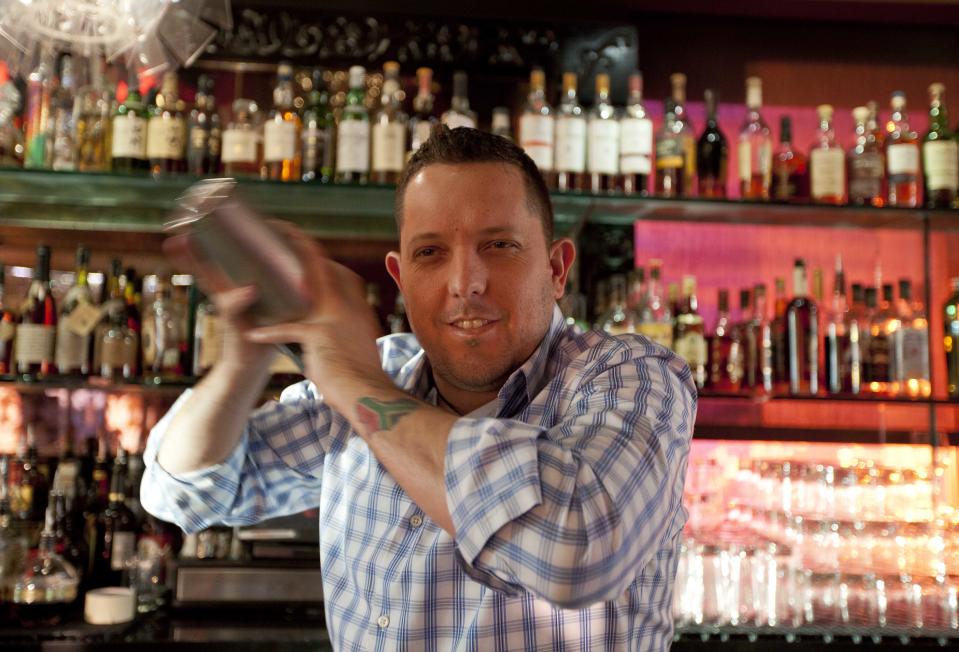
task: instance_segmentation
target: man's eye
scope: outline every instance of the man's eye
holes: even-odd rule
[[[499,249],[511,248],[516,246],[515,243],[508,241],[494,241],[492,244],[493,247]]]
[[[415,258],[428,257],[433,255],[436,253],[436,249],[432,247],[425,247],[416,251],[414,255]]]

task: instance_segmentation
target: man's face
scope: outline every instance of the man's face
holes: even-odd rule
[[[432,366],[437,382],[470,392],[496,392],[510,374],[530,356],[548,329],[555,300],[561,297],[574,252],[572,243],[565,239],[548,247],[538,214],[530,211],[521,171],[502,163],[428,164],[408,184],[404,199],[399,251],[387,255],[387,267],[405,297],[409,321]]]

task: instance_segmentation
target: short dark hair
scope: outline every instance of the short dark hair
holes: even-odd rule
[[[434,164],[483,163],[503,163],[517,168],[523,176],[529,210],[539,214],[547,245],[553,240],[553,210],[548,189],[542,175],[533,160],[517,145],[503,137],[475,129],[463,127],[452,129],[441,125],[411,157],[397,184],[394,207],[397,228],[401,228],[404,195],[410,180],[425,167]]]

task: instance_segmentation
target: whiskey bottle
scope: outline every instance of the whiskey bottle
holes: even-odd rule
[[[54,124],[51,101],[53,92],[56,87],[53,69],[54,64],[51,53],[44,51],[36,68],[27,76],[26,103],[23,121],[24,127],[24,168],[49,169],[52,163],[53,129]]]
[[[408,117],[402,109],[399,75],[399,66],[397,62],[390,61],[384,64],[384,80],[381,96],[381,106],[374,118],[372,129],[372,177],[374,183],[385,184],[396,184],[404,166],[407,149]]]
[[[819,120],[819,128],[809,156],[811,197],[814,203],[841,205],[846,203],[845,155],[843,149],[837,144],[832,123],[833,115],[833,107],[829,105],[820,105],[817,109]]]
[[[30,541],[34,545],[44,523],[44,514],[48,502],[49,482],[39,467],[39,457],[36,445],[35,424],[28,421],[26,428],[26,436],[21,439],[15,466],[17,483],[13,489],[14,495],[14,516],[26,529]]]
[[[861,357],[858,321],[851,320],[845,285],[845,278],[841,257],[837,255],[833,291],[830,307],[828,311],[824,337],[824,375],[826,390],[832,394],[846,393],[859,394],[861,381]]]
[[[322,69],[318,67],[312,70],[308,97],[303,116],[302,143],[302,181],[309,182],[330,183],[333,179],[335,160],[335,120],[329,101],[329,94]]]
[[[88,283],[89,249],[82,245],[77,248],[76,259],[76,269],[73,283],[62,300],[60,313],[57,324],[56,353],[55,358],[59,374],[87,376],[92,373],[92,340],[91,333],[99,321],[100,311],[94,304],[93,296]]]
[[[704,97],[707,114],[706,126],[698,142],[697,149],[697,168],[700,196],[708,198],[722,198],[726,196],[726,188],[728,157],[728,142],[719,127],[717,115],[717,108],[718,100],[715,92],[708,89],[704,92]]]
[[[180,364],[180,348],[182,337],[180,320],[173,306],[171,285],[169,277],[160,277],[157,282],[156,297],[144,316],[142,328],[142,366],[144,381],[157,384],[182,378],[183,374]]]
[[[0,261],[0,376],[7,375],[14,373],[14,364],[13,353],[15,338],[17,318],[16,314],[5,305],[5,266]]]
[[[620,171],[622,179],[622,189],[627,194],[644,196],[648,194],[648,179],[652,173],[653,159],[653,122],[649,119],[642,99],[643,85],[641,72],[636,71],[629,76],[629,95],[623,116],[620,122]]]
[[[917,134],[910,128],[906,111],[906,99],[903,91],[895,91],[891,97],[892,114],[888,123],[885,147],[887,171],[887,201],[889,206],[908,207],[915,207],[919,205],[919,176],[920,154]]]
[[[194,338],[192,376],[201,377],[205,375],[221,357],[222,347],[221,325],[216,312],[215,304],[204,296],[197,305],[193,336]]]
[[[178,94],[178,78],[175,72],[166,72],[163,76],[161,91],[156,95],[155,104],[149,108],[150,115],[147,125],[146,149],[152,174],[156,177],[185,172],[186,167],[185,153],[186,149],[186,123],[183,113],[183,103]]]
[[[259,177],[263,155],[263,142],[259,120],[259,108],[253,100],[238,98],[232,104],[232,120],[222,134],[221,157],[224,175],[234,177]]]
[[[194,109],[190,112],[188,130],[189,135],[187,143],[187,171],[191,174],[202,176],[217,174],[220,164],[222,135],[219,115],[214,94],[214,83],[212,78],[206,75],[199,75]]]
[[[364,103],[366,92],[365,84],[366,72],[362,66],[352,66],[349,71],[349,91],[340,118],[337,130],[336,183],[365,183],[369,180],[370,164],[370,120],[369,113]]]
[[[556,173],[557,189],[564,192],[581,190],[585,188],[587,125],[585,111],[578,101],[576,72],[565,72],[562,79],[563,95],[556,112],[555,157],[554,165]]]
[[[685,170],[687,166],[685,160],[686,152],[681,134],[682,124],[676,120],[675,105],[671,99],[667,99],[665,103],[665,117],[663,126],[656,135],[655,146],[655,166],[656,170],[655,183],[655,195],[662,197],[672,198],[685,196],[687,191]]]
[[[868,107],[860,106],[851,111],[855,124],[855,142],[848,152],[849,202],[854,205],[882,207],[885,202],[884,178],[885,166],[881,142],[876,139],[875,117]]]
[[[782,116],[780,123],[780,143],[775,154],[773,162],[772,195],[773,199],[786,202],[804,199],[808,197],[808,179],[807,160],[804,154],[794,148],[792,143],[791,120],[790,116]]]
[[[441,123],[451,129],[460,127],[477,128],[477,117],[475,112],[470,109],[468,97],[468,78],[466,73],[462,71],[455,71],[453,77],[453,91],[450,109],[441,116]]]
[[[627,306],[627,283],[626,276],[617,273],[610,278],[609,299],[605,313],[600,317],[597,323],[598,328],[612,335],[617,335],[636,332],[636,326],[634,316]]]
[[[519,121],[518,139],[520,145],[537,166],[551,187],[555,187],[554,162],[555,148],[554,111],[547,101],[545,89],[545,74],[542,68],[534,67],[530,74],[530,88],[525,107]]]
[[[808,282],[805,262],[801,259],[797,259],[794,266],[793,277],[793,298],[786,307],[785,319],[786,344],[788,353],[787,365],[790,393],[794,395],[806,394],[815,396],[818,392],[819,380],[819,318],[817,305],[808,295]]]
[[[752,318],[746,327],[744,349],[744,382],[751,391],[770,394],[774,388],[773,329],[767,315],[766,290],[765,284],[758,284],[753,289],[753,297]]]
[[[959,277],[953,277],[951,281],[951,293],[943,305],[944,343],[944,348],[946,360],[947,382],[947,391],[950,398],[959,398]]]
[[[898,316],[893,307],[893,286],[885,283],[882,287],[882,302],[877,302],[877,288],[867,288],[865,292],[869,323],[869,346],[865,384],[868,391],[874,394],[889,394],[894,376],[894,350],[893,345],[895,334],[899,327]]]
[[[697,388],[703,388],[705,384],[707,375],[707,359],[708,353],[703,316],[698,313],[698,301],[696,295],[696,277],[686,275],[682,280],[682,293],[683,297],[681,307],[676,315],[674,333],[674,350],[681,357],[685,359],[693,375]]]
[[[610,99],[610,80],[608,74],[601,73],[596,75],[596,101],[589,113],[588,120],[587,171],[589,176],[590,190],[594,193],[608,192],[615,189],[619,171],[619,149],[620,133],[617,112]]]
[[[26,297],[21,306],[19,323],[16,330],[15,356],[17,373],[27,380],[34,380],[51,375],[56,371],[54,354],[56,337],[57,311],[50,284],[50,248],[41,244],[37,249],[37,261],[33,271],[33,278]]]
[[[928,322],[922,302],[913,300],[911,281],[902,278],[899,282],[899,299],[896,306],[899,326],[893,337],[893,369],[895,373],[891,393],[914,398],[931,396],[931,388],[929,365],[929,351]]]
[[[131,173],[146,171],[150,168],[147,156],[147,125],[148,113],[139,90],[139,80],[135,71],[131,71],[127,85],[127,95],[116,108],[113,117],[111,131],[111,167],[114,172]]]
[[[513,139],[510,111],[507,107],[494,107],[492,114],[491,131],[493,134],[499,136],[513,142]]]
[[[139,530],[139,525],[130,509],[125,505],[127,464],[125,451],[122,446],[118,446],[110,481],[110,488],[106,507],[96,520],[96,536],[93,551],[93,565],[90,587],[115,586],[120,585],[125,567],[134,559],[136,552],[136,536]]]
[[[951,208],[955,202],[959,188],[959,149],[948,122],[948,114],[945,104],[945,86],[939,82],[929,86],[930,104],[929,114],[930,124],[929,129],[925,135],[922,147],[925,204],[929,208]]]
[[[63,55],[60,64],[60,83],[53,92],[51,99],[52,118],[53,122],[52,169],[60,171],[71,171],[77,169],[77,144],[75,138],[76,77],[73,60],[70,55]]]
[[[769,200],[770,190],[772,171],[772,145],[770,131],[760,112],[762,105],[762,83],[760,77],[748,77],[746,81],[746,99],[747,113],[739,135],[738,160],[741,198],[747,199]]]
[[[105,172],[111,170],[111,135],[110,114],[113,102],[113,97],[104,80],[104,62],[100,55],[89,58],[89,82],[78,91],[78,110],[76,118],[77,168],[82,172]]]
[[[647,284],[646,297],[643,303],[637,328],[637,332],[652,341],[668,349],[673,349],[673,314],[671,308],[663,296],[662,275],[662,261],[655,259],[649,262],[649,280]]]
[[[105,286],[105,296],[100,308],[102,316],[100,322],[94,330],[94,341],[93,364],[95,372],[102,375],[101,365],[103,358],[103,346],[105,333],[115,321],[123,319],[124,306],[120,281],[122,273],[122,262],[116,258],[111,261],[111,271],[107,278]]]
[[[686,108],[686,75],[681,73],[675,73],[670,76],[672,91],[671,98],[674,104],[673,112],[675,116],[677,133],[681,142],[684,157],[683,182],[681,196],[694,196],[696,192],[695,188],[696,178],[696,142],[695,131]]]
[[[279,63],[277,75],[277,84],[273,92],[273,107],[263,126],[263,168],[262,177],[265,179],[288,182],[301,180],[301,134],[302,124],[300,116],[294,106],[295,93],[293,83],[293,67],[287,63]]]
[[[89,554],[82,536],[82,532],[76,530],[74,521],[72,520],[67,495],[61,491],[53,491],[50,495],[49,503],[52,510],[54,543],[54,551],[60,555],[76,569],[79,575],[84,567]]]
[[[437,120],[434,114],[434,104],[435,100],[432,90],[433,72],[432,68],[422,67],[416,70],[417,82],[417,93],[413,100],[413,115],[410,120],[410,155],[416,152],[430,137],[437,124]]]
[[[738,390],[742,379],[742,361],[740,355],[741,350],[739,341],[734,337],[733,326],[729,310],[729,298],[727,289],[720,289],[718,293],[718,312],[717,321],[712,334],[709,338],[709,374],[708,379],[709,387],[715,391],[730,392]]]

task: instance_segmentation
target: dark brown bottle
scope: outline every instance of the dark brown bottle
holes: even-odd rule
[[[126,492],[127,456],[122,446],[118,446],[118,450],[113,467],[107,505],[96,521],[96,538],[94,543],[93,568],[90,586],[117,586],[121,584],[124,568],[132,560],[136,553],[136,537],[139,530],[139,525],[134,515],[125,502]]]
[[[14,312],[6,308],[4,299],[5,291],[5,267],[0,261],[0,375],[5,375],[13,373],[13,349],[17,318]]]

